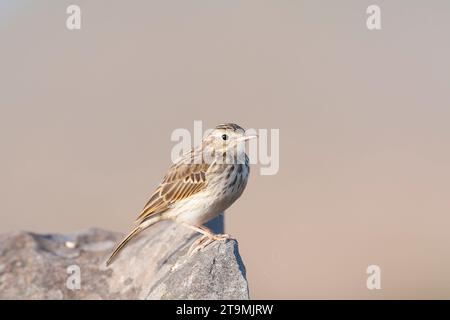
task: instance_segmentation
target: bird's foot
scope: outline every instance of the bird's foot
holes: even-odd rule
[[[212,238],[216,241],[225,241],[229,239],[232,239],[232,236],[228,234],[214,234],[213,236],[212,234]]]
[[[195,253],[200,251],[213,242],[215,241],[211,238],[205,235],[204,235],[202,236],[193,242],[193,243],[189,249],[187,254],[190,256],[194,255]]]
[[[212,243],[216,241],[225,241],[233,238],[228,234],[214,234],[210,235],[204,235],[198,239],[194,241],[189,250],[188,251],[188,256],[191,256],[197,252],[201,251],[205,248]]]

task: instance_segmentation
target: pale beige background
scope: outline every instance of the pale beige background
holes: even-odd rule
[[[246,193],[227,213],[227,231],[237,237],[247,268],[252,298],[450,298],[450,149],[450,94],[450,3],[446,1],[376,1],[382,8],[382,31],[367,31],[365,9],[375,1],[199,1],[110,1],[48,1],[0,0],[0,186],[1,214],[0,231],[29,230],[44,232],[69,232],[93,226],[126,231],[169,165],[171,148],[170,133],[177,127],[192,129],[194,120],[201,120],[209,127],[229,120],[250,128],[280,128],[280,172],[274,176],[260,176],[255,165]],[[66,7],[74,2],[82,7],[82,31],[72,32],[65,29]],[[382,267],[382,291],[367,291],[365,268],[372,263]]]

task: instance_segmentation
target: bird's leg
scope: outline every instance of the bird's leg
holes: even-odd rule
[[[210,229],[204,226],[199,226],[188,224],[183,224],[187,227],[206,236],[211,239],[215,241],[230,239],[233,238],[228,234],[217,234],[213,233]]]
[[[197,226],[189,224],[183,224],[187,227],[193,230],[202,234],[203,236],[198,239],[193,243],[188,251],[188,255],[191,255],[198,251],[202,250],[203,249],[210,244],[215,241],[221,241],[226,240],[231,238],[231,236],[227,234],[215,234],[208,228],[204,226]]]

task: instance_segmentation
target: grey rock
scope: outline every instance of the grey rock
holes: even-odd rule
[[[240,257],[237,241],[215,242],[196,254],[188,256],[186,252],[199,235],[184,227],[166,220],[153,226],[141,234],[124,249],[112,265],[106,267],[105,262],[114,246],[124,235],[94,228],[70,235],[46,235],[24,232],[0,235],[0,299],[249,299],[249,294],[244,265]]]

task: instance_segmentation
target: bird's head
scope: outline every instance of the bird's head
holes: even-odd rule
[[[216,155],[225,154],[238,154],[242,152],[245,153],[245,141],[258,137],[255,135],[247,135],[244,129],[238,125],[233,123],[227,123],[225,124],[221,124],[215,127],[207,137],[205,138],[204,143],[209,150],[213,149]]]

